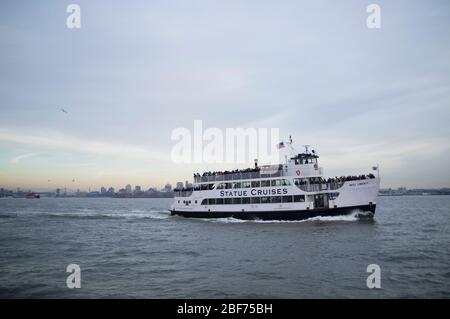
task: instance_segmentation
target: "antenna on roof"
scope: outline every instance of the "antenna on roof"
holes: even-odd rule
[[[310,145],[303,145],[305,148],[305,154],[309,154],[308,147],[310,147]]]

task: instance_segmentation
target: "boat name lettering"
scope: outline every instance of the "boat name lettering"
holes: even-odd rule
[[[219,195],[222,197],[244,196],[261,196],[280,195],[284,195],[288,194],[288,190],[287,188],[269,189],[259,189],[253,188],[255,189],[247,190],[221,190]]]

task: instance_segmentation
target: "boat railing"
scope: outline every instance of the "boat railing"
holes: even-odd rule
[[[267,172],[262,171],[254,172],[247,172],[237,173],[221,174],[201,176],[194,176],[194,182],[197,183],[213,182],[224,181],[242,180],[249,179],[268,178],[279,177],[283,176],[283,170],[279,170],[274,172],[267,171]]]

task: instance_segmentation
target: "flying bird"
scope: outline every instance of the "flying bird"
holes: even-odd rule
[[[69,113],[63,108],[60,108],[61,111],[67,114]]]

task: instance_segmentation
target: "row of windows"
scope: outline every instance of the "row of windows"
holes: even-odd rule
[[[231,204],[257,204],[280,203],[301,202],[305,202],[305,195],[294,195],[292,196],[282,196],[260,197],[254,197],[232,198],[217,198],[203,199],[200,205],[221,205],[226,204],[224,205]]]
[[[247,188],[266,187],[287,186],[291,185],[290,181],[285,179],[276,179],[272,180],[250,181],[221,183],[214,187],[214,184],[206,184],[196,185],[193,190],[201,190],[224,189],[234,189]]]

